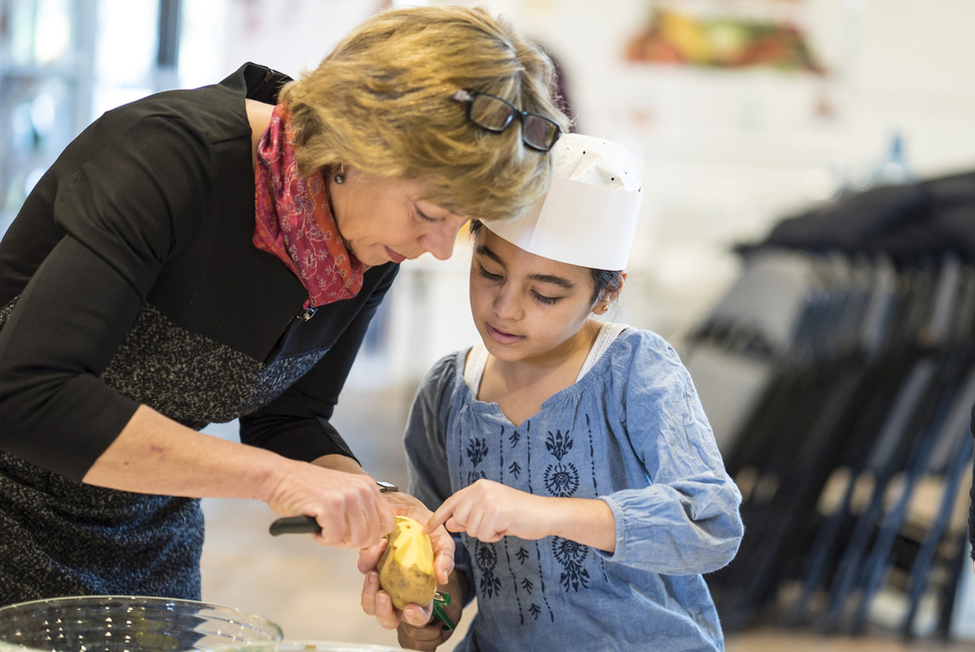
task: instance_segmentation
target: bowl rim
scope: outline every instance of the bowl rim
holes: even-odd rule
[[[129,601],[150,604],[175,603],[190,606],[203,607],[232,612],[245,617],[250,620],[258,619],[269,625],[277,635],[277,639],[273,641],[265,641],[248,645],[270,644],[280,642],[283,638],[283,631],[280,625],[263,615],[230,606],[198,600],[194,600],[156,596],[147,596],[116,594],[62,596],[51,598],[43,598],[0,606],[0,619],[8,612],[41,605],[83,603],[87,601],[110,600],[121,602]]]

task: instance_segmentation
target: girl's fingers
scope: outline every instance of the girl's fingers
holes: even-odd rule
[[[475,501],[458,499],[453,506],[452,521],[455,528],[462,528],[458,530],[453,531],[470,531],[470,520],[475,509]]]
[[[477,509],[471,509],[464,523],[466,531],[469,535],[479,539],[478,534],[483,534],[481,528],[483,521],[483,510]]]
[[[463,490],[451,496],[441,504],[427,523],[424,529],[425,533],[430,534],[435,530],[446,522],[453,514],[454,506],[458,501],[458,497]]]
[[[443,525],[447,530],[452,533],[457,533],[464,532],[465,530],[464,526],[460,525],[455,522],[453,518],[451,518]]]

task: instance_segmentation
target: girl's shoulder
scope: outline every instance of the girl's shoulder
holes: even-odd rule
[[[617,363],[630,359],[635,364],[681,364],[679,356],[673,346],[659,334],[649,330],[626,327],[607,350],[607,355]]]
[[[652,331],[629,327],[621,333],[607,350],[595,369],[596,382],[604,383],[611,393],[621,396],[637,391],[644,391],[650,388],[681,387],[689,383],[688,373],[675,348],[660,335]]]
[[[417,395],[430,397],[436,396],[441,399],[456,392],[464,382],[463,374],[465,361],[471,349],[466,348],[444,356],[431,367],[422,380]]]
[[[437,361],[427,372],[422,382],[423,385],[434,384],[440,385],[456,381],[457,377],[463,375],[464,364],[467,356],[472,348],[466,348],[446,355]]]

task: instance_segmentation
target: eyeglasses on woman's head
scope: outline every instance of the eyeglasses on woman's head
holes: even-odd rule
[[[549,151],[561,135],[561,128],[554,120],[538,114],[522,111],[506,100],[491,94],[459,90],[451,98],[467,105],[467,116],[470,121],[487,131],[498,133],[505,131],[514,121],[516,117],[521,121],[521,132],[522,140],[526,146],[539,151]]]

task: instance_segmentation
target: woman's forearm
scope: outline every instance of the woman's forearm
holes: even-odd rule
[[[231,442],[187,428],[145,406],[140,406],[122,431],[84,476],[83,481],[87,484],[132,492],[193,497],[216,497],[268,499],[276,478],[289,461],[273,453],[258,448]]]
[[[395,526],[394,514],[372,479],[360,471],[350,472],[292,460],[259,448],[231,442],[188,429],[145,406],[140,406],[119,435],[84,476],[83,481],[89,484],[134,492],[192,497],[251,498],[262,500],[281,516],[305,515],[314,518],[322,529],[314,538],[321,544],[350,548],[372,545]]]

